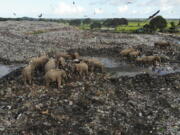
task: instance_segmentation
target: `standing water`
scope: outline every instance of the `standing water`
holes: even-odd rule
[[[176,68],[174,67],[175,65],[170,65],[172,66],[167,65],[163,65],[159,67],[152,67],[154,66],[144,67],[137,66],[134,64],[130,64],[125,62],[119,61],[113,58],[103,57],[85,57],[88,58],[94,58],[100,61],[104,66],[106,71],[113,74],[113,76],[117,77],[124,76],[134,76],[138,74],[147,73],[154,75],[167,75],[165,74],[180,72],[180,70],[179,65],[176,65]]]
[[[6,65],[0,64],[0,78],[1,78],[6,75],[20,67],[20,65]]]
[[[92,57],[90,58],[94,58],[100,61],[104,66],[106,71],[116,75],[117,76],[134,76],[141,73],[145,72],[149,69],[146,69],[142,67],[137,66],[133,64],[129,64],[124,62],[121,62],[113,58],[103,57]],[[88,58],[87,56],[86,58]]]

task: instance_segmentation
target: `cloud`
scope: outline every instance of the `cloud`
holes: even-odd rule
[[[96,14],[102,14],[104,11],[103,10],[99,8],[95,8],[95,10],[94,10]]]
[[[88,4],[93,5],[107,5],[116,6],[120,4],[124,4],[122,5],[127,4],[129,3],[127,2],[131,2],[132,4],[138,1],[139,0],[95,0],[97,1],[93,1]]]
[[[75,5],[68,4],[64,2],[60,2],[56,8],[55,8],[54,12],[55,14],[64,15],[71,15],[83,13],[85,10],[83,7]]]
[[[164,11],[168,11],[173,9],[173,6],[176,6],[174,5],[175,3],[170,2],[172,1],[166,0],[160,0],[160,10]]]
[[[139,12],[136,10],[132,10],[132,14],[137,14]]]
[[[128,11],[128,7],[129,6],[126,5],[118,7],[118,11],[121,13],[124,13]]]

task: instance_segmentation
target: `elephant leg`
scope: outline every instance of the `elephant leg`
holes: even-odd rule
[[[58,86],[59,89],[61,86],[61,80],[60,78],[57,80]]]

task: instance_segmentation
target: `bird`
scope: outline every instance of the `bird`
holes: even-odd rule
[[[161,11],[159,9],[158,11],[153,14],[154,15],[149,16],[148,20],[149,20],[155,16]]]
[[[16,13],[13,13],[14,16],[16,16]]]
[[[132,4],[132,2],[127,2],[127,4]]]
[[[42,17],[42,12],[40,15],[37,16],[40,18]]]

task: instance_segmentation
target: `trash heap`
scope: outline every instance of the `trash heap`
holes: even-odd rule
[[[117,135],[121,134],[128,135],[134,135],[155,134],[159,135],[178,134],[179,132],[180,123],[179,119],[180,115],[179,105],[180,75],[179,73],[160,76],[153,76],[146,74],[137,75],[134,77],[111,78],[111,76],[106,73],[91,73],[86,79],[79,78],[73,81],[67,82],[62,88],[52,87],[46,88],[43,84],[35,82],[33,86],[24,86],[22,80],[21,75],[21,71],[17,71],[14,73],[1,80],[0,87],[0,132],[2,135],[17,134],[22,134],[37,135],[41,134],[45,135],[58,134],[83,135],[87,134],[104,135]]]

